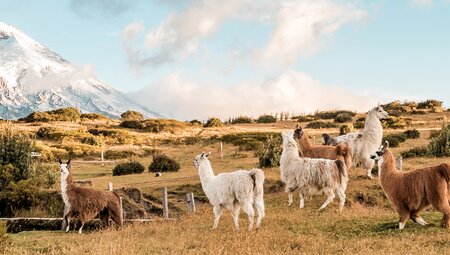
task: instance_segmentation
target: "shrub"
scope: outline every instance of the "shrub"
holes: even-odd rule
[[[352,117],[356,115],[356,113],[351,111],[343,110],[340,110],[336,111],[328,111],[316,112],[314,116],[319,119],[335,119],[338,115],[342,114],[351,116]]]
[[[405,128],[405,127],[410,125],[412,120],[408,118],[404,118],[400,117],[401,118],[395,117],[389,117],[389,118],[381,120],[383,127],[385,128],[400,129]]]
[[[109,119],[109,118],[102,114],[96,113],[83,113],[85,114],[81,114],[80,118],[83,120],[105,120]]]
[[[349,133],[354,132],[354,129],[353,124],[349,123],[351,124],[345,125],[340,126],[339,131],[340,131],[340,135],[343,135]]]
[[[231,124],[248,124],[253,122],[252,118],[245,116],[241,116],[234,118],[231,120]]]
[[[420,157],[428,156],[428,148],[425,146],[421,147],[416,147],[402,152],[401,155],[403,158],[407,158]]]
[[[406,141],[407,136],[403,133],[399,133],[395,134],[390,134],[384,137],[383,136],[383,141],[386,141],[386,139],[389,143],[389,147],[398,147],[400,143]]]
[[[156,133],[161,132],[174,132],[188,127],[187,123],[175,120],[167,119],[149,119],[141,122],[143,126],[142,128],[143,130]]]
[[[244,151],[255,151],[259,149],[262,145],[262,142],[254,138],[244,138],[235,143],[239,148],[239,150]]]
[[[205,128],[214,127],[219,127],[223,126],[223,122],[219,119],[214,117],[212,117],[207,120],[207,121],[204,125]]]
[[[129,110],[121,114],[121,118],[124,120],[135,120],[139,121],[144,119],[144,116],[139,112],[131,110]]]
[[[28,122],[39,122],[60,121],[79,121],[81,115],[80,111],[76,108],[72,107],[66,107],[68,108],[64,108],[43,112],[34,112],[28,115],[27,117],[19,119],[20,120]]]
[[[418,130],[414,129],[412,130],[407,130],[403,133],[406,135],[406,138],[411,139],[418,139],[420,136],[420,132]]]
[[[175,172],[179,170],[180,168],[180,164],[173,159],[172,159],[165,155],[158,155],[153,158],[153,160],[151,164],[150,164],[148,168],[150,172]]]
[[[352,120],[352,116],[346,113],[342,113],[338,114],[334,119],[334,122],[338,123],[342,123],[349,122]]]
[[[391,115],[394,116],[399,116],[403,113],[411,113],[416,110],[418,104],[416,102],[410,101],[401,102],[397,100],[380,106]]]
[[[450,156],[450,125],[446,126],[444,125],[438,136],[432,139],[428,147],[430,155],[436,157],[445,157]]]
[[[56,128],[52,127],[41,127],[36,131],[36,135],[38,138],[47,139],[53,140],[54,139],[53,135],[57,130]]]
[[[418,103],[417,108],[418,109],[427,109],[442,108],[444,102],[437,100],[427,99],[429,100],[423,101]]]
[[[338,126],[335,123],[326,121],[314,121],[309,123],[306,126],[306,128],[316,129],[325,128],[334,128]]]
[[[276,123],[277,119],[273,116],[269,115],[261,115],[261,117],[260,115],[256,121],[258,123]]]
[[[143,127],[141,121],[135,120],[123,120],[119,125],[120,127],[136,129],[142,129]]]
[[[127,175],[130,174],[137,174],[142,173],[145,169],[145,167],[140,163],[136,161],[129,161],[131,162],[126,162],[117,164],[113,170],[112,173],[113,176]]]
[[[0,253],[3,254],[6,247],[10,245],[11,241],[7,235],[6,236],[7,231],[6,222],[4,221],[0,221]]]
[[[107,159],[111,160],[127,158],[131,157],[136,155],[137,154],[133,151],[129,150],[113,151],[115,150],[108,150],[104,152],[104,158]]]
[[[276,167],[280,165],[281,151],[282,153],[281,142],[281,138],[278,134],[277,136],[269,136],[263,144],[256,154],[258,158],[259,162],[259,167]]]
[[[353,126],[355,129],[363,129],[365,126],[365,121],[358,121],[354,123]]]
[[[189,123],[193,125],[198,125],[202,126],[202,122],[196,119],[192,120],[189,122]]]
[[[301,122],[308,122],[313,121],[317,119],[315,116],[311,115],[301,115],[295,118],[298,120],[296,121]]]

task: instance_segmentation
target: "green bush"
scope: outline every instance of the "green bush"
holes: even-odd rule
[[[281,151],[282,153],[281,142],[281,138],[278,134],[277,136],[269,136],[257,152],[256,155],[258,157],[259,163],[259,167],[276,167],[280,165]]]
[[[192,120],[189,122],[191,125],[198,125],[202,126],[202,122],[196,119]]]
[[[253,122],[252,118],[245,116],[238,116],[240,117],[233,118],[230,123],[233,124],[248,124]]]
[[[145,168],[140,162],[134,161],[129,161],[131,162],[126,162],[117,164],[113,170],[112,173],[113,176],[127,175],[132,174],[137,174],[142,173],[145,169]]]
[[[346,113],[341,113],[339,114],[334,118],[334,122],[339,123],[351,122],[352,120],[352,115],[350,115]]]
[[[57,129],[53,127],[40,127],[36,132],[36,136],[39,138],[44,139],[55,140],[59,139],[61,137],[59,136],[57,137],[54,135],[57,131]],[[54,138],[58,138],[56,139]]]
[[[443,102],[438,100],[429,99],[425,101],[423,101],[418,103],[417,109],[427,109],[442,108],[443,104]]]
[[[109,118],[102,114],[96,113],[83,113],[85,114],[81,114],[80,117],[83,120],[105,120],[109,119]]]
[[[405,126],[410,126],[410,125],[412,121],[410,118],[396,117],[389,117],[389,118],[381,120],[382,124],[384,128],[401,129],[407,127]]]
[[[398,100],[391,102],[380,106],[392,116],[397,116],[397,117],[403,114],[404,113],[412,113],[417,110],[416,109],[418,105],[416,102],[410,101],[401,102]]]
[[[293,119],[297,119],[298,122],[308,122],[313,121],[317,119],[315,116],[311,115],[299,115],[301,116],[293,117]]]
[[[129,158],[137,155],[134,151],[128,150],[115,151],[113,150],[108,150],[104,152],[104,158],[110,160],[121,159],[125,158]]]
[[[439,136],[436,137],[432,139],[428,147],[430,155],[436,157],[446,157],[450,156],[450,125],[446,126],[443,126],[442,130],[440,132]]]
[[[136,129],[142,129],[143,127],[143,125],[141,121],[137,120],[123,120],[119,125],[120,127]]]
[[[327,111],[317,112],[313,115],[318,119],[335,119],[338,115],[342,114],[344,115],[348,115],[352,117],[356,115],[356,113],[351,111],[343,110],[338,110],[336,111]]]
[[[403,133],[406,135],[406,138],[411,139],[418,139],[420,136],[420,132],[418,130],[414,129],[412,130],[407,130]]]
[[[354,132],[354,129],[353,124],[349,123],[351,124],[345,125],[340,126],[339,131],[340,131],[340,135],[343,135],[349,133]]]
[[[173,132],[187,128],[189,124],[180,121],[168,119],[149,119],[142,121],[143,128],[142,126],[143,130],[155,133],[162,132]]]
[[[309,123],[306,126],[306,128],[316,129],[325,128],[334,128],[338,126],[335,123],[326,121],[314,121]]]
[[[153,160],[151,164],[150,164],[148,168],[150,172],[175,172],[179,170],[180,168],[180,164],[173,159],[172,159],[165,155],[158,155],[153,158]]]
[[[406,141],[407,137],[404,133],[398,133],[396,134],[390,134],[383,137],[383,141],[386,141],[386,139],[389,143],[389,147],[398,147],[400,143]]]
[[[73,121],[71,122],[79,121],[81,117],[81,113],[80,112],[77,108],[71,107],[66,107],[68,108],[64,108],[43,112],[34,112],[28,115],[27,117],[19,119],[19,120],[27,122],[39,122],[60,121]]]
[[[13,130],[11,125],[6,125],[2,132],[0,136],[0,165],[6,165],[10,164],[18,170],[14,172],[11,181],[17,181],[29,178],[29,173],[31,166],[31,154],[33,146],[31,140],[26,136],[17,133]]]
[[[121,114],[122,121],[123,120],[133,120],[140,121],[144,119],[144,116],[139,112],[131,110],[129,110]]]
[[[422,157],[428,156],[428,147],[426,146],[422,146],[424,147],[416,147],[402,152],[401,154],[403,158],[407,158]]]
[[[261,115],[261,117],[260,115],[256,121],[258,123],[276,123],[277,119],[273,116],[269,115]]]
[[[207,121],[204,125],[205,128],[214,127],[219,127],[223,126],[223,122],[219,119],[214,117],[212,117],[207,120]]]

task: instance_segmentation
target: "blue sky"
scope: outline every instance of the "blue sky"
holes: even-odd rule
[[[251,115],[280,111],[305,112],[328,108],[351,108],[362,111],[377,103],[395,99],[418,99],[436,98],[450,103],[450,76],[448,70],[450,63],[450,34],[447,29],[450,22],[450,1],[444,0],[385,1],[303,0],[278,1],[272,0],[231,0],[225,7],[221,1],[135,0],[128,1],[112,0],[11,1],[0,0],[1,21],[16,27],[78,66],[92,65],[98,78],[131,95],[138,101],[153,109],[177,118],[203,118],[214,114],[224,117],[242,113]],[[249,100],[256,101],[249,106]]]

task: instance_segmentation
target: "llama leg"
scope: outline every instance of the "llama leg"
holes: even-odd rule
[[[375,161],[369,158],[366,158],[365,161],[366,161],[364,165],[364,169],[365,168],[367,172],[367,176],[371,179],[373,179],[372,170],[375,164]]]
[[[69,232],[70,228],[70,217],[68,217],[67,214],[64,218],[64,219],[66,222],[66,227],[65,231],[66,233]]]
[[[293,195],[291,191],[289,191],[288,194],[288,206],[291,206],[293,203]]]
[[[254,210],[252,204],[248,201],[243,204],[243,211],[248,215],[249,221],[249,225],[248,230],[251,230],[253,228],[254,220]]]
[[[302,208],[304,208],[304,197],[301,191],[299,194],[300,203],[299,206],[300,210]]]
[[[256,228],[259,228],[260,225],[262,220],[265,215],[264,208],[264,201],[262,197],[260,198],[256,198],[255,205],[256,209],[258,213],[258,215],[256,223]]]
[[[78,231],[79,234],[82,234],[82,229],[84,225],[84,221],[81,221],[81,225]]]
[[[213,209],[215,218],[214,221],[214,225],[213,225],[212,229],[216,229],[218,225],[223,209],[220,205],[214,205]]]
[[[238,221],[240,212],[240,206],[237,202],[232,209],[231,212],[235,228],[235,230],[239,230],[239,225]]]
[[[319,210],[323,210],[327,205],[328,207],[328,204],[332,202],[335,197],[335,195],[333,191],[334,190],[328,189],[327,190],[323,192],[327,195],[327,199],[324,203],[319,209]]]
[[[399,211],[400,218],[399,223],[399,229],[402,230],[403,230],[406,224],[406,223],[410,217],[410,214],[408,210],[404,208],[400,208]]]
[[[338,188],[336,191],[336,193],[338,197],[340,202],[339,205],[339,210],[341,213],[343,209],[345,204],[346,198],[346,196],[344,192],[341,188]]]

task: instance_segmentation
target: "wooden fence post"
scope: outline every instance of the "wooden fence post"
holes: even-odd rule
[[[101,164],[103,168],[104,165],[104,146],[102,143],[101,157],[101,161],[102,163]]]
[[[186,193],[186,198],[187,202],[188,210],[190,213],[194,213],[196,212],[195,201],[193,193],[188,193],[187,195]]]
[[[122,226],[123,224],[124,219],[123,208],[123,200],[122,196],[119,196],[120,209],[121,221]]]
[[[65,230],[67,226],[66,221],[65,222],[64,217],[68,212],[68,208],[66,204],[64,204],[64,210],[62,220],[61,230]]]
[[[224,142],[220,141],[220,148],[219,146],[220,153],[220,157],[223,158],[223,143]]]
[[[167,187],[164,187],[162,190],[162,199],[163,213],[163,217],[167,219],[168,218],[169,218],[168,204]]]
[[[108,189],[109,191],[113,191],[113,186],[112,182],[109,182],[108,185]]]
[[[398,156],[396,159],[396,166],[399,171],[402,171],[402,162],[403,164],[402,160],[402,156]]]

